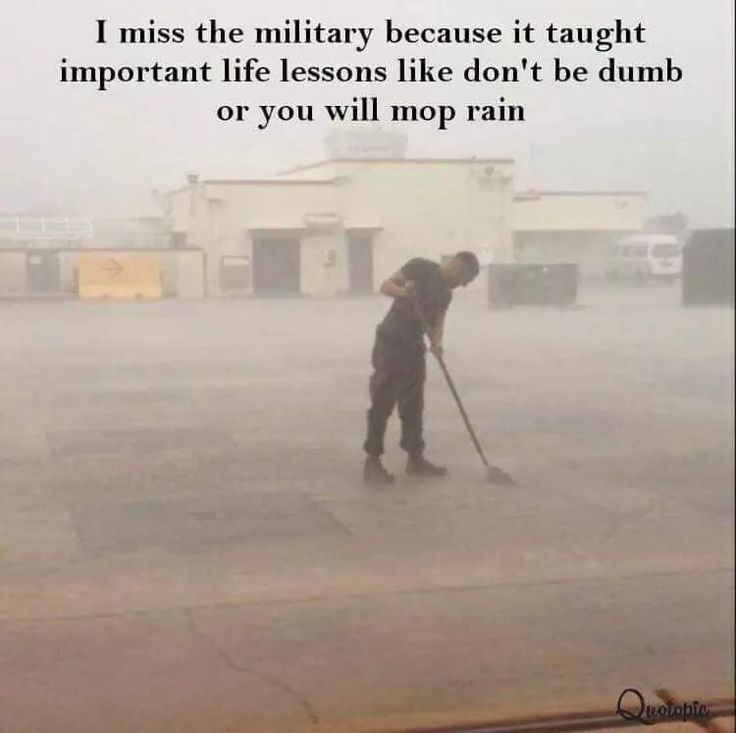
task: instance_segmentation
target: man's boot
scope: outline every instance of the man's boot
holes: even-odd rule
[[[395,480],[394,476],[386,470],[381,461],[380,457],[374,456],[368,456],[365,463],[363,477],[365,483],[373,485],[390,485],[394,484]]]
[[[447,475],[447,469],[433,464],[421,455],[410,455],[407,464],[406,470],[407,474],[412,475],[426,477],[441,477]]]

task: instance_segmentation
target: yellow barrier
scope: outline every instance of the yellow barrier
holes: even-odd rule
[[[102,298],[135,299],[139,298],[158,299],[162,297],[162,284],[159,263],[151,257],[120,255],[114,254],[107,255],[83,255],[78,260],[78,293],[81,298]]]

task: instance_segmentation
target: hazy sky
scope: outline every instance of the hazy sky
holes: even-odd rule
[[[323,158],[323,141],[329,125],[280,126],[260,134],[245,125],[218,123],[213,112],[219,103],[254,104],[261,102],[337,103],[357,93],[377,92],[387,101],[494,103],[500,94],[527,107],[528,122],[521,124],[456,124],[444,133],[429,125],[410,125],[410,154],[416,156],[510,156],[518,158],[518,186],[545,189],[643,189],[652,192],[652,214],[684,210],[696,226],[719,226],[733,223],[733,0],[702,0],[696,4],[663,0],[548,0],[497,0],[329,2],[324,0],[274,0],[270,2],[151,0],[145,3],[75,0],[57,4],[42,0],[3,3],[4,38],[0,50],[0,158],[3,174],[0,189],[0,212],[40,205],[67,206],[92,213],[121,214],[149,211],[150,191],[178,186],[190,170],[208,178],[266,176],[293,165]],[[518,17],[538,26],[606,24],[617,17],[632,25],[641,21],[647,28],[647,46],[613,52],[624,63],[658,63],[670,55],[686,72],[679,85],[613,87],[595,83],[574,88],[550,85],[414,87],[410,90],[382,84],[372,90],[335,84],[329,86],[272,84],[254,89],[244,84],[118,86],[106,93],[58,83],[58,65],[62,57],[78,65],[218,62],[224,56],[257,57],[269,61],[287,54],[301,63],[377,64],[390,62],[379,35],[387,16],[401,25],[508,26]],[[195,44],[126,47],[94,45],[95,19],[104,16],[114,25],[145,25],[154,17],[160,25],[183,26],[189,34],[196,23],[214,16],[224,24],[252,26],[276,24],[283,18],[307,17],[333,25],[378,25],[377,38],[366,53],[356,53],[352,47],[202,47]],[[549,58],[549,48],[538,45],[521,51],[512,46],[406,47],[392,54],[424,55],[434,64],[462,65],[476,54],[489,63],[511,63],[521,56]],[[558,54],[595,67],[609,55],[565,47]]]

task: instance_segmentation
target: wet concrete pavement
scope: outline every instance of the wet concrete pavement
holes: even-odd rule
[[[488,311],[477,292],[460,296],[448,319],[447,358],[482,440],[495,460],[521,480],[518,488],[489,486],[437,369],[430,367],[427,423],[431,456],[450,465],[451,480],[430,484],[402,478],[392,490],[369,490],[359,482],[371,330],[386,306],[379,300],[136,303],[0,302],[0,401],[0,731],[264,731],[377,726],[611,706],[625,687],[669,687],[685,697],[730,695],[733,688],[733,310],[680,308],[673,288],[584,292],[584,309]],[[387,464],[401,473],[396,426],[391,426]]]

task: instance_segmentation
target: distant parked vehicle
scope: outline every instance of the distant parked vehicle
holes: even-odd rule
[[[614,246],[606,269],[607,275],[612,279],[626,279],[640,282],[658,280],[672,283],[681,277],[683,264],[682,248],[676,236],[647,234],[627,236]]]

